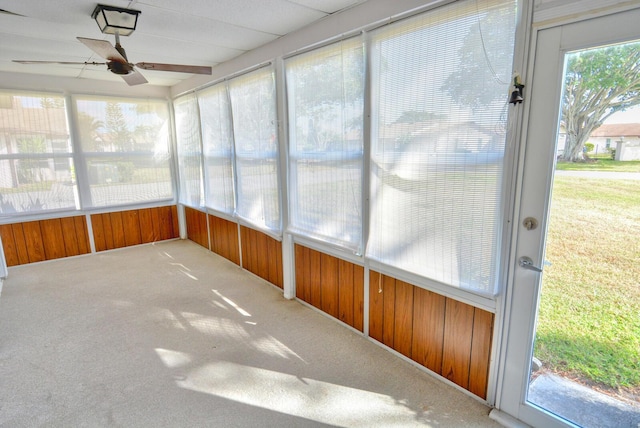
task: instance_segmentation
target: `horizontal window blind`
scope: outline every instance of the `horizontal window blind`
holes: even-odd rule
[[[202,163],[202,146],[200,132],[200,123],[197,99],[195,95],[187,95],[174,100],[174,107],[179,175],[179,203],[196,208],[204,206],[203,176]]]
[[[225,83],[214,86],[198,93],[198,98],[201,121],[204,161],[204,170],[206,195],[205,200],[206,206],[221,212],[233,214],[235,206],[234,195],[233,160],[233,133],[229,100]]]
[[[502,207],[502,189],[506,110],[514,44],[516,1],[457,1],[456,2],[374,31],[371,35],[372,99],[371,220],[367,256],[382,263],[452,286],[487,295],[496,293]]]
[[[235,150],[235,160],[237,191],[236,215],[256,227],[274,235],[280,235],[281,231],[279,178],[277,122],[274,73],[272,67],[265,67],[229,81],[229,86],[232,109]]]
[[[324,47],[289,59],[285,62],[288,104],[289,125],[290,231],[359,252],[362,248],[362,226],[364,63],[363,43],[361,38],[355,38]]]
[[[8,216],[22,213],[27,214],[49,211],[75,209],[79,208],[73,155],[70,142],[64,97],[57,94],[29,93],[2,91],[0,95],[0,216]]]
[[[91,201],[83,201],[87,206],[102,207],[151,202],[173,198],[169,144],[170,130],[169,111],[167,102],[135,99],[78,96],[74,98],[79,129],[80,145],[88,179]]]

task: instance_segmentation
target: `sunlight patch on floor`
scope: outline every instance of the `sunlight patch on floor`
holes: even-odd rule
[[[212,362],[197,368],[188,373],[185,379],[176,381],[177,385],[183,388],[224,398],[245,404],[314,420],[320,422],[348,426],[357,426],[361,415],[366,414],[368,420],[376,420],[379,426],[391,426],[406,423],[410,425],[415,424],[429,412],[423,412],[419,415],[402,403],[386,395],[312,379],[302,378],[279,372],[255,367],[245,366],[229,362]]]

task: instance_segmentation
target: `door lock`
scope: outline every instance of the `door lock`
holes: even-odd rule
[[[519,259],[518,263],[520,267],[537,272],[541,273],[543,270],[542,268],[535,266],[531,258],[524,256]]]
[[[538,221],[534,218],[532,217],[528,217],[524,219],[522,225],[528,230],[532,230],[536,229],[538,225]]]

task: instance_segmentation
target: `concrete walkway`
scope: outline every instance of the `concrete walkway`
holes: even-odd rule
[[[547,410],[586,428],[640,428],[640,404],[633,406],[574,382],[553,374],[542,374],[531,383],[528,397],[529,401]]]

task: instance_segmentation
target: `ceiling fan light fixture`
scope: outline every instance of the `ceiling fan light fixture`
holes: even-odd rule
[[[141,12],[136,10],[121,8],[113,6],[98,4],[94,10],[91,16],[97,23],[102,33],[107,34],[118,34],[122,36],[129,36],[136,28],[138,16]]]

